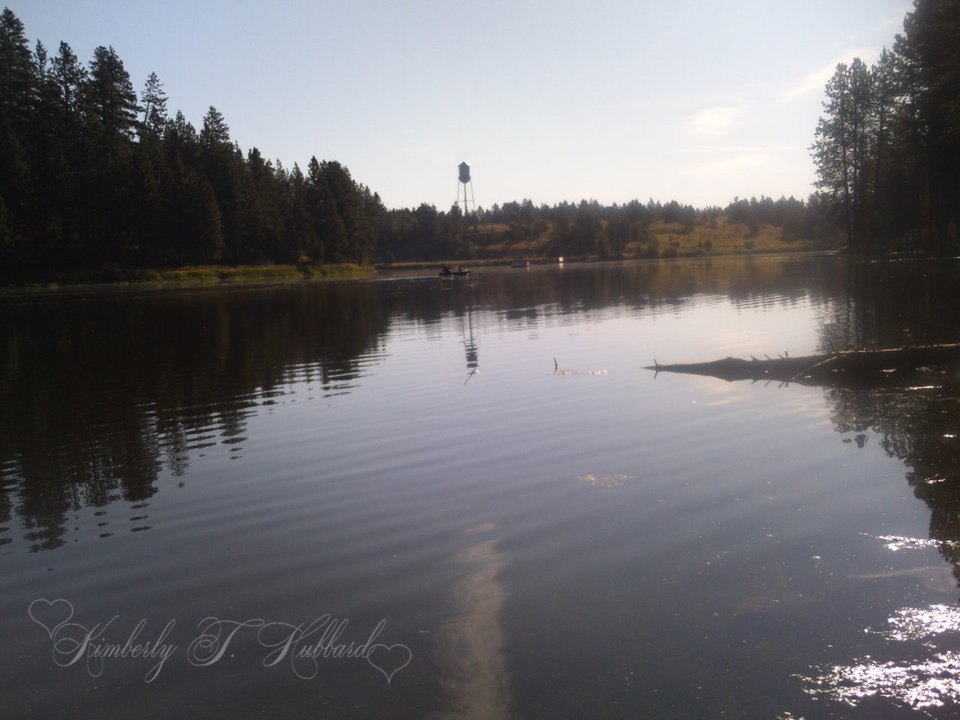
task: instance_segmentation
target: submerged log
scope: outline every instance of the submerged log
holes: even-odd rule
[[[658,372],[685,373],[712,376],[729,381],[744,380],[769,380],[821,385],[855,384],[863,382],[889,381],[924,368],[960,365],[960,344],[941,344],[869,351],[865,350],[845,351],[797,357],[786,356],[761,360],[754,358],[748,360],[730,357],[708,362],[664,365],[657,363],[646,368]]]

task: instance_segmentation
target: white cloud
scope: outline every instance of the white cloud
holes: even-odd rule
[[[793,151],[795,146],[783,144],[778,145],[701,145],[682,148],[680,152],[688,154],[697,154],[701,155],[708,154],[712,155],[729,154],[727,155],[735,154],[740,155],[762,153],[777,153]]]
[[[874,48],[856,48],[848,51],[817,70],[807,75],[797,84],[781,93],[781,98],[785,100],[792,100],[813,92],[821,92],[836,70],[837,64],[842,63],[849,64],[856,56],[869,66],[876,60],[880,53]]]
[[[738,123],[743,111],[742,107],[730,107],[718,106],[701,110],[688,117],[686,121],[686,127],[688,131],[696,135],[710,137],[716,137],[728,134]]]
[[[742,171],[768,166],[782,159],[786,153],[792,152],[795,148],[789,145],[706,145],[686,147],[680,151],[683,155],[698,155],[700,161],[686,167],[685,172],[686,176],[711,176],[734,175]]]
[[[697,176],[710,176],[730,174],[749,169],[765,166],[771,163],[774,158],[774,154],[757,150],[755,151],[733,153],[726,157],[711,160],[690,168],[687,174]]]

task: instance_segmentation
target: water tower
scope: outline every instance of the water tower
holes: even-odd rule
[[[461,201],[463,205],[463,214],[466,218],[470,212],[469,207],[472,204],[474,213],[476,210],[476,206],[470,173],[470,167],[465,161],[458,166],[459,171],[458,193],[456,203],[459,207]],[[460,195],[461,186],[462,187],[463,197],[462,201]]]

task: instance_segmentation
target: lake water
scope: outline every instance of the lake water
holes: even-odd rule
[[[186,291],[115,291],[0,298],[0,670],[3,718],[309,717],[314,718],[887,718],[954,717],[960,694],[960,390],[951,374],[905,389],[858,390],[653,373],[644,366],[663,363],[960,340],[958,265],[956,261],[867,263],[800,257],[478,270],[467,280],[420,275],[359,282]]]

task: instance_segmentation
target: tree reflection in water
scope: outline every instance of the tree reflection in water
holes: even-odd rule
[[[929,538],[878,537],[892,552],[934,546],[950,566],[954,591],[960,584],[960,379],[955,368],[927,372],[911,387],[887,390],[827,389],[825,396],[836,431],[853,436],[860,449],[873,433],[886,454],[905,463],[907,483],[930,510]],[[888,618],[886,628],[865,630],[878,633],[890,643],[887,659],[867,656],[851,662],[818,669],[818,675],[805,678],[808,693],[856,707],[869,698],[883,698],[922,712],[954,708],[960,701],[960,653],[954,649],[960,636],[960,609],[955,605],[934,604],[926,607],[900,607]],[[960,336],[956,315],[957,289],[951,274],[930,272],[928,264],[903,264],[893,283],[868,265],[855,265],[850,269],[848,294],[832,321],[824,324],[823,347],[884,347],[931,342],[955,342]]]
[[[359,376],[358,357],[377,348],[386,326],[382,305],[370,284],[355,283],[348,287],[319,285],[280,291],[253,289],[131,294],[113,293],[83,297],[41,297],[0,303],[0,520],[12,510],[20,518],[31,550],[47,550],[64,545],[68,514],[84,507],[102,508],[121,500],[137,509],[138,529],[149,528],[147,507],[163,471],[178,479],[186,474],[191,459],[221,444],[232,459],[241,457],[249,419],[298,380],[316,383],[324,394],[344,393]]]
[[[405,323],[432,324],[449,317],[465,319],[463,336],[467,381],[479,371],[479,316],[493,323],[502,316],[533,328],[550,317],[592,312],[672,311],[696,302],[696,293],[719,293],[734,302],[751,301],[774,291],[780,298],[830,297],[843,281],[832,258],[825,261],[651,264],[597,266],[560,273],[487,273],[480,282],[438,285],[435,277],[393,282],[320,283],[279,288],[217,288],[206,290],[73,293],[0,298],[0,546],[7,544],[16,518],[31,552],[58,548],[65,543],[69,515],[89,506],[101,513],[116,501],[138,506],[136,530],[150,527],[149,506],[164,472],[177,479],[186,477],[192,460],[219,447],[233,459],[242,459],[251,417],[266,411],[299,381],[318,387],[323,397],[351,392],[381,352],[392,326]]]

